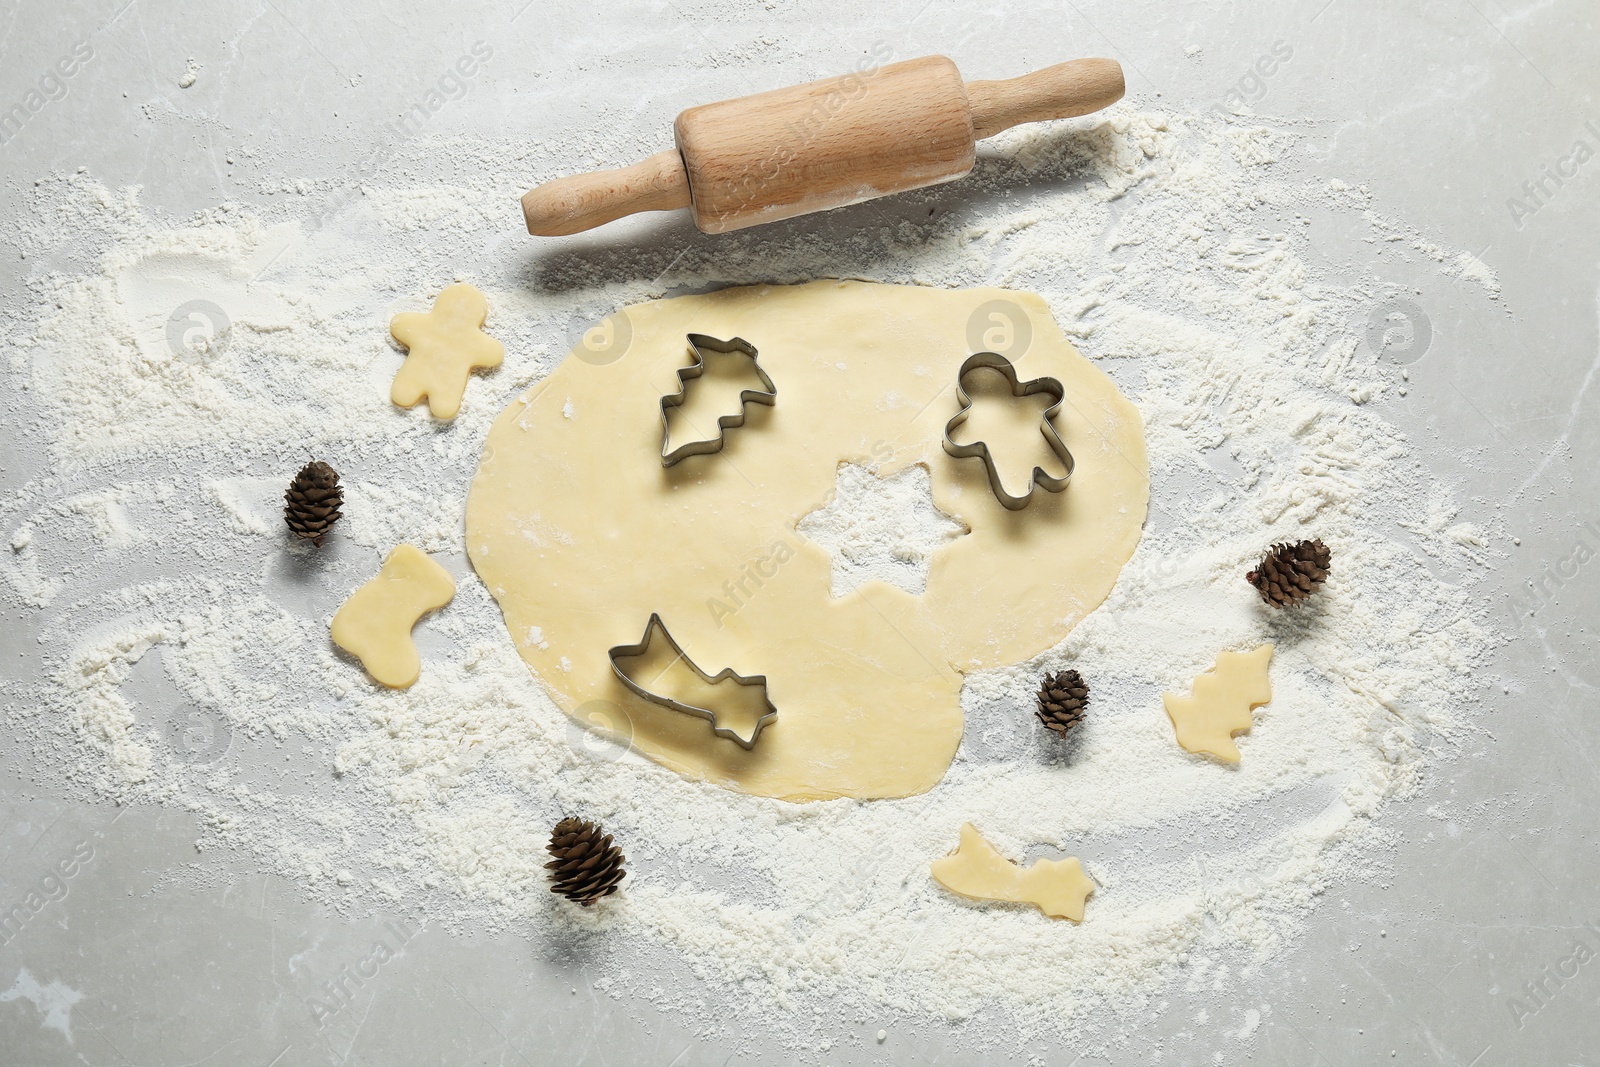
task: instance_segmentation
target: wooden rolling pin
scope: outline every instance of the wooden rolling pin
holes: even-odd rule
[[[628,167],[553,180],[526,193],[521,200],[529,234],[553,236],[578,233],[636,212],[690,208],[696,227],[716,234],[961,178],[975,165],[975,142],[1022,123],[1085,115],[1110,105],[1125,93],[1121,66],[1112,59],[1078,59],[1009,80],[964,82],[954,63],[944,56],[927,56],[871,70],[684,110],[674,122],[676,146]]]

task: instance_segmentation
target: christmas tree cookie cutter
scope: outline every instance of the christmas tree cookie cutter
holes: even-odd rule
[[[964,361],[956,375],[956,389],[960,404],[959,410],[945,425],[942,437],[943,451],[956,458],[981,458],[991,487],[1000,504],[1009,510],[1020,510],[1026,507],[1036,486],[1052,493],[1059,493],[1067,487],[1075,467],[1072,455],[1058,433],[1052,420],[1066,399],[1064,388],[1058,379],[1043,377],[1021,382],[1010,360],[996,352],[978,352]],[[1058,477],[1035,465],[1026,490],[1022,495],[1013,495],[1005,489],[987,443],[982,440],[960,445],[951,439],[951,432],[966,422],[973,404],[964,384],[969,373],[984,369],[998,371],[1006,380],[1013,396],[1019,398],[1040,394],[1051,397],[1053,402],[1041,415],[1041,432],[1049,448],[1065,466],[1065,474]]]
[[[776,385],[760,364],[756,348],[747,341],[738,337],[725,341],[704,334],[692,333],[686,336],[694,356],[694,362],[677,371],[679,389],[677,393],[662,396],[660,403],[663,434],[661,450],[662,467],[669,467],[690,456],[713,454],[722,450],[726,441],[726,430],[743,426],[746,420],[745,405],[752,402],[774,407],[777,394]],[[705,351],[727,354],[739,353],[748,357],[764,388],[741,390],[738,413],[718,417],[716,437],[708,440],[692,441],[668,452],[669,435],[668,410],[683,406],[688,396],[687,382],[705,374]]]
[[[762,730],[777,718],[778,711],[766,696],[766,675],[742,676],[730,668],[724,668],[715,675],[708,675],[686,654],[667,628],[658,613],[652,613],[640,641],[636,644],[612,646],[606,654],[617,677],[633,693],[655,704],[706,719],[711,723],[713,734],[733,741],[748,750],[753,748]],[[764,712],[757,719],[747,739],[734,729],[720,724],[715,710],[681,702],[654,692],[641,685],[626,673],[618,661],[647,655],[655,633],[660,634],[677,659],[685,665],[702,681],[713,686],[730,680],[741,686],[760,687]]]

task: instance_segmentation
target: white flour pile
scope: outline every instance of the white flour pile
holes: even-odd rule
[[[200,877],[226,877],[244,850],[321,901],[569,942],[577,930],[604,989],[653,1001],[712,1033],[758,1024],[798,1049],[825,1050],[862,1019],[947,1017],[975,1042],[1067,1029],[1082,1046],[1113,1040],[1131,1008],[1149,1012],[1174,981],[1213,990],[1290,943],[1329,882],[1381,876],[1384,803],[1412,789],[1437,740],[1467,730],[1472,667],[1493,640],[1468,589],[1487,549],[1376,405],[1404,382],[1366,341],[1367,312],[1387,295],[1363,278],[1330,277],[1308,244],[1314,221],[1354,219],[1394,253],[1436,263],[1470,301],[1494,299],[1493,273],[1376,214],[1362,190],[1296,173],[1293,132],[1141,112],[1125,105],[1077,128],[1012,131],[966,183],[850,210],[847,227],[800,223],[709,239],[654,221],[668,236],[548,252],[519,235],[513,199],[531,165],[506,144],[413,142],[349,208],[313,225],[325,189],[279,190],[262,215],[229,204],[184,222],[157,218],[84,173],[39,184],[36,215],[4,235],[44,267],[7,328],[6,386],[25,403],[37,474],[0,514],[5,588],[39,635],[40,683],[7,685],[8,729],[33,756],[41,782],[66,778],[79,793],[178,806],[202,819]],[[1144,540],[1107,603],[1040,661],[968,678],[964,751],[939,787],[913,800],[786,805],[692,783],[593,739],[556,712],[515,655],[492,601],[463,562],[460,509],[486,429],[504,404],[561,359],[578,330],[615,306],[685,288],[828,276],[1038,290],[1072,338],[1138,402],[1146,421],[1155,494]],[[461,582],[455,602],[418,630],[426,667],[414,689],[382,692],[327,641],[330,613],[401,539],[441,554]],[[400,359],[385,326],[459,276],[487,290],[506,365],[470,385],[462,417],[446,427],[388,404],[387,385]],[[954,898],[927,875],[969,819],[1012,858],[1078,854],[1099,885],[1082,926]],[[913,478],[883,490],[847,471],[844,499],[807,520],[810,534],[850,560],[841,589],[872,572],[915,589],[917,565],[948,533]],[[1159,693],[1185,690],[1221,649],[1277,641],[1272,704],[1258,711],[1237,769],[1177,749]],[[542,869],[549,826],[568,812],[600,819],[625,847],[632,871],[620,896],[586,914],[551,898]],[[1313,610],[1269,614],[1241,578],[1267,543],[1315,535],[1333,547],[1333,577]],[[279,515],[284,484],[310,457],[329,459],[348,484],[347,516],[322,553],[287,543]],[[1090,719],[1065,749],[1031,717],[1039,673],[1071,664],[1093,685]],[[167,344],[168,316],[193,299],[221,308],[232,327],[198,352]],[[217,331],[205,312],[178,328]]]

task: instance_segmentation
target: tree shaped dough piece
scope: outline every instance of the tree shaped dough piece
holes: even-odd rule
[[[504,345],[481,331],[489,307],[483,293],[468,283],[455,283],[442,290],[428,313],[403,313],[393,317],[390,328],[393,338],[408,349],[408,356],[392,382],[391,399],[398,406],[410,408],[426,397],[433,417],[450,420],[457,415],[472,369],[499,367],[504,357]]]
[[[1095,890],[1095,883],[1083,870],[1079,859],[1072,858],[1056,861],[1040,859],[1025,869],[1002,857],[981,835],[970,822],[961,826],[959,846],[956,852],[933,862],[930,869],[934,879],[952,891],[972,899],[1031,903],[1049,917],[1081,922],[1084,916],[1086,898]]]
[[[1214,668],[1194,679],[1191,696],[1164,693],[1163,700],[1180,745],[1189,752],[1209,754],[1230,763],[1239,763],[1240,754],[1232,736],[1250,730],[1253,709],[1271,701],[1271,689],[1267,671],[1275,646],[1269,642],[1247,653],[1224,651],[1219,654]]]
[[[390,688],[408,688],[420,675],[420,656],[410,633],[423,614],[447,605],[454,596],[455,583],[447,571],[420,549],[404,543],[391,550],[378,575],[357,589],[336,612],[331,623],[331,638],[340,647],[358,657],[375,680]]]

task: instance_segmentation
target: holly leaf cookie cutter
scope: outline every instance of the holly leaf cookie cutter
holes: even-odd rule
[[[713,734],[733,741],[748,750],[753,748],[762,730],[777,718],[777,710],[766,696],[766,679],[765,675],[741,676],[730,668],[725,668],[714,675],[708,675],[686,654],[668,630],[658,613],[652,613],[640,641],[636,644],[614,646],[608,650],[607,656],[617,677],[633,693],[655,704],[706,719],[711,723]],[[647,653],[656,632],[660,634],[676,656],[704,682],[713,686],[730,680],[741,686],[759,687],[766,710],[756,721],[747,739],[734,729],[720,724],[715,710],[681,702],[654,692],[641,685],[626,673],[618,661],[640,657]]]
[[[704,334],[692,333],[686,336],[694,356],[694,362],[678,371],[679,389],[677,393],[663,396],[660,402],[663,433],[661,455],[663,467],[669,467],[690,456],[712,454],[721,451],[726,441],[726,430],[744,425],[746,420],[745,405],[752,402],[774,407],[777,394],[776,385],[760,364],[756,348],[747,341],[738,337],[725,341]],[[683,406],[688,396],[687,382],[705,374],[705,351],[727,354],[738,353],[748,356],[765,389],[742,389],[739,412],[717,418],[718,432],[714,439],[689,442],[669,452],[667,448],[670,432],[667,420],[669,409]]]
[[[1022,510],[1029,503],[1035,486],[1057,494],[1066,488],[1074,470],[1074,459],[1051,421],[1064,402],[1066,392],[1059,380],[1043,376],[1024,382],[1020,381],[1013,365],[1006,357],[994,352],[979,352],[969,357],[961,366],[956,377],[956,389],[960,404],[959,410],[945,425],[942,437],[943,451],[956,458],[980,458],[984,465],[991,488],[1001,504],[1010,511]],[[967,421],[973,402],[963,386],[968,373],[983,369],[997,371],[1005,378],[1014,397],[1020,398],[1043,393],[1055,401],[1041,415],[1041,432],[1049,448],[1064,464],[1066,473],[1059,477],[1049,474],[1042,467],[1034,466],[1026,491],[1019,496],[1009,493],[1004,487],[987,443],[982,440],[960,445],[952,440],[950,433]]]

